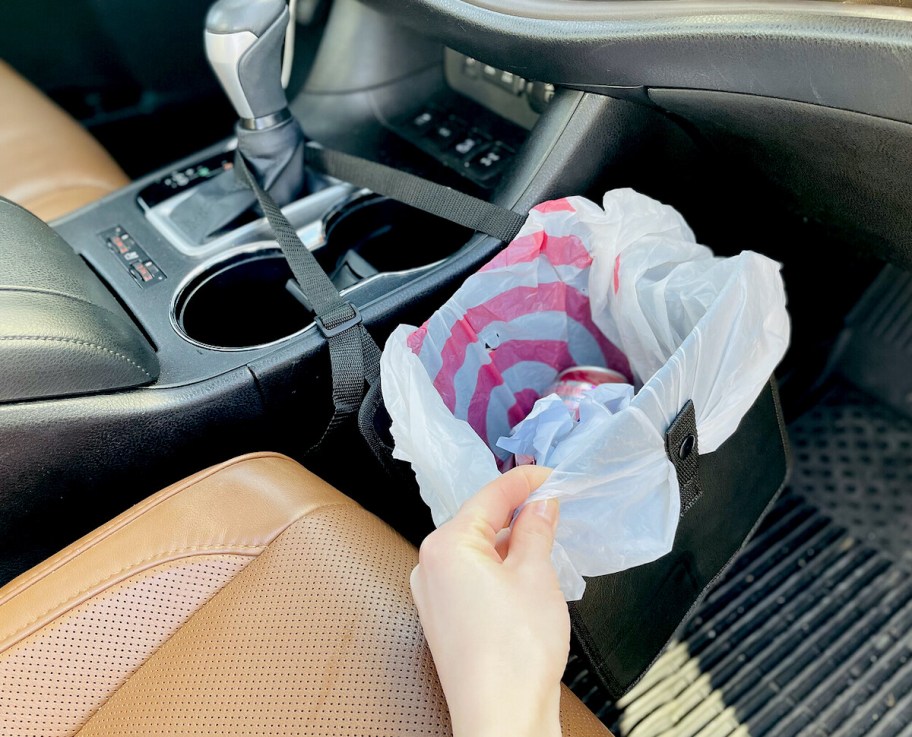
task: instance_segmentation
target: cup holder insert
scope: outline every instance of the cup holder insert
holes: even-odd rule
[[[285,289],[285,285],[292,275],[285,258],[277,248],[239,255],[217,264],[192,281],[181,293],[175,306],[175,319],[180,328],[189,338],[208,346],[231,349],[250,348],[271,343],[298,332],[313,320],[313,315]]]

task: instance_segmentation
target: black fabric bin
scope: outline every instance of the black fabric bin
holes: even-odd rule
[[[744,545],[783,489],[790,471],[790,453],[775,380],[771,379],[732,436],[713,453],[697,457],[698,484],[702,492],[681,517],[672,551],[656,561],[615,574],[588,579],[583,599],[570,605],[572,632],[578,647],[613,699],[619,698],[639,680]],[[669,456],[677,467],[680,483],[682,474],[679,446],[669,446]]]

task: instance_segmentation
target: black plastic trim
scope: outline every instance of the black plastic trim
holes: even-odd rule
[[[488,0],[472,2],[457,0],[362,0],[399,21],[433,36],[452,48],[522,76],[570,86],[597,85],[623,87],[651,86],[741,92],[806,102],[912,122],[912,9],[851,5],[822,2],[755,3],[627,2],[565,2]]]

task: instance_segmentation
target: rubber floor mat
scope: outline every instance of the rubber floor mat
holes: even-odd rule
[[[715,589],[640,683],[618,703],[607,703],[597,683],[578,657],[572,657],[564,680],[619,737],[758,737],[829,736],[912,737],[912,570],[908,539],[912,524],[912,423],[855,389],[840,384],[790,428],[795,458],[792,484]]]

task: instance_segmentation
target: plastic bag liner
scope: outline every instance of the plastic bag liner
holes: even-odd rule
[[[606,193],[602,208],[580,196],[537,205],[514,241],[464,284],[421,328],[400,325],[386,343],[381,362],[383,395],[392,423],[396,457],[411,463],[437,527],[453,516],[465,500],[498,475],[511,453],[496,444],[530,413],[561,370],[576,365],[600,365],[623,373],[634,385],[625,398],[623,390],[613,390],[600,402],[592,396],[578,424],[559,439],[548,457],[554,473],[529,499],[560,498],[561,508],[553,559],[567,601],[582,598],[585,577],[614,573],[655,560],[671,550],[681,510],[678,478],[665,449],[665,432],[689,399],[694,403],[700,453],[711,453],[733,434],[787,350],[790,328],[779,264],[750,250],[730,258],[719,258],[699,243],[678,211],[627,188]]]

